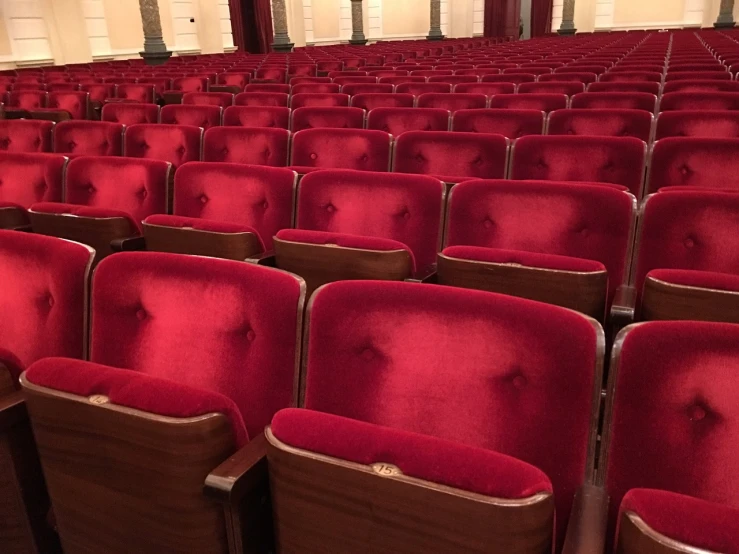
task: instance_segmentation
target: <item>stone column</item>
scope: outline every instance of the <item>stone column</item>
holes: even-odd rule
[[[287,16],[285,0],[272,0],[272,9],[274,33],[274,38],[272,46],[272,50],[276,52],[292,52],[294,44],[291,41],[288,33]]]
[[[558,35],[573,35],[577,32],[574,23],[575,0],[564,0],[563,9],[563,14],[560,28],[558,30]],[[645,0],[650,1],[652,0]]]
[[[428,40],[443,40],[444,37],[441,30],[441,15],[440,0],[430,0],[430,29],[429,34],[427,37]]]
[[[363,8],[362,4],[363,0],[351,0],[352,20],[352,35],[349,43],[355,45],[364,45],[368,42],[364,34],[363,27]]]
[[[165,63],[170,57],[172,52],[168,50],[164,42],[158,3],[158,0],[139,0],[140,12],[142,21],[144,37],[144,49],[139,55],[150,65],[159,65]]]
[[[721,0],[720,9],[717,20],[714,24],[714,28],[731,28],[735,27],[735,22],[733,16],[734,0]]]

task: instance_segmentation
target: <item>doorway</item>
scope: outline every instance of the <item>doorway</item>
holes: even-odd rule
[[[522,21],[523,30],[523,34],[521,35],[521,39],[531,39],[531,6],[532,0],[521,0],[520,9],[520,17]]]

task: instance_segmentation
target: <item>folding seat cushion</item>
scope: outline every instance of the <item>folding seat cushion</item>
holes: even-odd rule
[[[341,93],[346,94],[352,96],[359,94],[391,93],[394,92],[394,85],[387,83],[351,83],[341,86]]]
[[[289,94],[282,92],[277,93],[271,92],[244,92],[235,96],[234,101],[234,106],[275,106],[286,107],[288,106]]]
[[[573,96],[571,100],[571,108],[574,109],[635,109],[644,110],[654,114],[657,104],[657,96],[651,93],[629,92],[585,92]]]
[[[406,94],[396,93],[392,94],[384,93],[374,93],[370,94],[358,94],[353,96],[351,100],[351,106],[365,109],[368,112],[377,108],[384,107],[394,107],[413,108],[415,101],[415,96],[411,94]]]
[[[517,140],[513,150],[510,173],[510,178],[518,180],[583,181],[611,183],[626,186],[633,195],[640,198],[643,186],[646,157],[646,146],[644,142],[632,137],[560,136],[535,136],[531,135]]]
[[[138,124],[127,127],[124,137],[124,154],[129,157],[159,160],[170,162],[175,170],[188,161],[200,161],[203,141],[203,130],[199,127],[184,125],[171,125]]]
[[[154,103],[156,95],[154,85],[146,84],[125,83],[116,85],[116,98],[130,100],[139,103]]]
[[[290,159],[290,166],[301,175],[319,169],[350,169],[366,171],[389,171],[390,167],[392,136],[385,132],[376,130],[352,129],[306,129],[293,134]]]
[[[296,132],[304,129],[317,128],[351,128],[360,129],[364,128],[365,111],[361,108],[347,107],[303,107],[292,110],[291,131]]]
[[[671,92],[663,95],[660,104],[660,111],[681,110],[739,110],[739,92]]]
[[[2,186],[0,186],[0,228],[6,229],[24,227],[29,225],[27,209],[37,202],[48,202],[61,201],[63,192],[63,176],[67,161],[64,156],[52,154],[0,152],[0,174],[2,178]]]
[[[211,127],[220,125],[223,110],[220,106],[183,104],[171,104],[163,106],[160,112],[160,123],[165,124],[194,126],[206,129]]]
[[[575,490],[592,476],[587,453],[595,441],[590,429],[593,411],[598,405],[599,353],[596,341],[602,332],[585,317],[561,308],[478,291],[405,283],[343,282],[326,285],[313,298],[309,324],[310,339],[304,361],[304,410],[280,411],[267,432],[276,516],[276,536],[280,544],[300,544],[322,528],[320,544],[331,551],[344,552],[368,540],[365,531],[372,517],[371,510],[403,505],[402,514],[383,523],[383,532],[371,536],[370,547],[385,551],[459,552],[469,548],[470,540],[500,553],[518,547],[523,552],[552,550],[552,542],[561,548]],[[455,490],[454,513],[475,512],[469,493],[487,496],[484,503],[526,498],[529,505],[549,499],[549,508],[518,536],[536,537],[536,548],[527,548],[509,535],[521,519],[511,514],[499,521],[500,512],[483,515],[485,527],[465,525],[473,519],[447,514],[448,486]],[[314,479],[308,482],[305,474],[296,474],[290,485],[305,488],[309,504],[293,512],[294,492],[281,472],[307,455],[316,461]],[[341,506],[329,499],[321,516],[310,504],[329,497],[328,486],[338,478],[336,464],[346,468]],[[537,485],[513,459],[498,458],[496,452],[535,466],[545,474]],[[526,411],[525,433],[516,431],[521,425],[521,401],[538,408]],[[441,522],[448,517],[458,517],[461,526],[450,532]],[[330,529],[320,526],[319,516],[336,522]],[[401,500],[402,490],[418,501],[410,503]],[[521,503],[507,503],[512,513],[521,509]],[[289,526],[284,523],[287,512],[295,514]],[[495,418],[483,416],[495,405]],[[556,504],[556,534],[551,511]],[[414,493],[406,489],[412,483],[420,489]],[[399,479],[405,487],[394,490]]]
[[[301,93],[292,95],[290,102],[290,107],[294,110],[301,107],[337,107],[341,106],[348,107],[350,98],[348,94],[335,94],[313,93]]]
[[[454,93],[450,94],[444,93],[426,93],[418,96],[416,105],[420,108],[439,108],[447,110],[453,114],[455,111],[462,109],[483,109],[487,107],[487,98],[484,94],[462,93]]]
[[[739,138],[670,137],[658,141],[653,148],[647,187],[648,193],[656,192],[663,187],[680,186],[733,189],[739,188],[739,177],[735,170],[739,157]]]
[[[729,72],[724,70],[716,71],[709,71],[684,71],[668,72],[665,78],[665,82],[669,82],[681,80],[725,80],[727,81],[732,80],[732,74]]]
[[[721,424],[731,420],[736,405],[729,398],[737,386],[737,376],[733,369],[739,359],[739,325],[688,321],[659,321],[636,325],[625,330],[616,346],[609,393],[613,395],[607,409],[601,453],[605,488],[609,496],[609,525],[606,543],[609,550],[632,554],[669,543],[671,551],[736,552],[739,541],[739,493],[736,489],[739,467],[732,454],[739,441],[736,427]]]
[[[513,83],[508,83],[502,82],[500,83],[464,83],[455,85],[453,91],[455,93],[480,94],[491,96],[497,94],[513,94],[516,89],[516,85]]]
[[[662,83],[662,74],[657,72],[637,71],[625,72],[606,73],[600,76],[600,82],[653,82]]]
[[[6,108],[10,108],[18,110],[33,110],[47,107],[48,95],[45,91],[37,90],[15,90],[7,93],[7,101]]]
[[[331,93],[333,94],[341,92],[341,86],[333,83],[300,83],[291,85],[291,94],[306,93]]]
[[[401,83],[396,86],[396,93],[403,93],[412,94],[415,96],[419,96],[426,93],[452,93],[452,85],[447,83]]]
[[[696,110],[696,111],[684,110],[686,111],[669,111],[661,113],[657,120],[655,140],[659,140],[669,137],[694,137],[717,138],[739,138],[739,112],[729,111]]]
[[[459,132],[478,133],[499,134],[511,139],[516,139],[522,136],[533,134],[539,135],[543,134],[546,115],[543,111],[535,110],[492,109],[482,110],[459,110],[452,117],[452,131]]]
[[[52,152],[52,131],[54,127],[54,123],[50,121],[25,119],[9,120],[2,119],[0,122],[0,152],[17,153]]]
[[[123,140],[124,124],[105,121],[75,121],[71,120],[59,122],[55,127],[53,132],[54,144],[54,151],[69,157],[82,156],[121,156],[123,152]]]
[[[225,109],[233,104],[234,96],[233,94],[225,92],[188,92],[182,96],[182,104],[189,105],[199,105],[216,106]]]
[[[615,187],[596,184],[531,181],[476,180],[462,183],[453,188],[448,204],[445,247],[439,258],[439,283],[523,296],[575,309],[602,320],[617,290],[628,278],[633,228],[636,218],[636,202],[634,197]],[[492,268],[486,275],[480,270],[481,266]]]
[[[237,483],[261,497],[254,488],[266,491],[266,473],[247,471],[249,481],[229,479],[235,486],[222,505],[203,495],[204,482],[225,478],[226,467],[218,467],[236,454],[261,456],[262,431],[275,411],[293,404],[303,299],[301,279],[273,269],[228,260],[150,252],[127,252],[110,258],[96,269],[92,295],[91,363],[55,358],[36,365],[23,378],[54,505],[56,521],[63,545],[114,553],[155,551],[165,545],[166,551],[228,553],[228,537],[235,537],[248,548],[256,548],[261,535],[241,536],[241,528],[222,516],[224,509],[233,510],[244,524],[256,529],[266,516],[239,493]],[[57,465],[52,443],[58,441],[78,463]],[[71,440],[84,428],[94,440]],[[152,503],[151,489],[168,491]],[[47,416],[50,412],[57,428],[52,432]],[[143,446],[141,436],[157,437]],[[80,495],[89,486],[96,494]],[[102,475],[91,471],[90,467],[101,468]],[[77,484],[70,490],[67,479]]]
[[[262,92],[267,93],[277,93],[290,94],[290,85],[286,84],[266,83],[253,83],[245,86],[245,92],[248,93]]]
[[[229,126],[252,127],[268,127],[285,129],[289,129],[289,123],[291,110],[286,107],[272,106],[231,106],[224,111],[223,116],[223,125]]]
[[[548,112],[560,109],[566,109],[568,104],[568,97],[563,94],[534,93],[528,94],[506,94],[494,95],[490,101],[490,108],[500,108],[522,110],[538,110]]]
[[[654,118],[652,114],[644,110],[628,109],[569,109],[555,111],[550,114],[547,135],[577,135],[627,137],[634,137],[646,142],[650,141]]]
[[[103,105],[101,116],[102,121],[106,121],[118,123],[128,126],[131,125],[145,123],[158,123],[160,109],[158,105],[150,103],[127,103],[111,102]]]
[[[671,81],[665,84],[663,88],[663,93],[674,92],[739,92],[739,83],[735,81],[696,79],[698,80],[681,80]]]
[[[432,175],[448,183],[456,183],[468,179],[491,178],[504,178],[507,168],[509,145],[508,139],[500,135],[477,133],[426,131],[410,131],[396,138],[393,172]]]
[[[436,131],[445,131],[449,130],[450,111],[440,108],[410,108],[380,107],[369,111],[367,118],[367,128],[384,131],[396,137],[405,132],[413,130]]]
[[[282,167],[286,166],[288,162],[290,135],[288,130],[279,128],[239,127],[213,127],[205,132],[204,139],[203,160],[207,162],[223,162]]]
[[[147,218],[143,224],[148,250],[154,250],[226,257],[243,260],[250,256],[273,249],[272,238],[279,230],[291,227],[293,216],[293,199],[297,174],[287,169],[222,163],[194,162],[184,166],[175,179],[174,215],[154,215]]]

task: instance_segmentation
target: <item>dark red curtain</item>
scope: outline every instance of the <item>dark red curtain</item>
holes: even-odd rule
[[[517,40],[519,36],[520,0],[485,0],[484,35],[490,37],[498,37],[513,36]]]
[[[259,46],[259,51],[265,53],[270,51],[273,40],[273,33],[272,18],[270,0],[251,0],[253,4],[254,14],[254,21],[255,25],[254,30],[257,37],[257,42]]]
[[[532,0],[531,11],[531,38],[542,36],[551,32],[553,4],[553,0]]]
[[[270,51],[273,38],[272,18],[270,0],[229,0],[229,4],[234,45],[242,52],[265,53]]]
[[[229,4],[233,41],[234,45],[242,52],[246,51],[246,47],[244,33],[244,25],[242,7],[242,0],[229,0]]]

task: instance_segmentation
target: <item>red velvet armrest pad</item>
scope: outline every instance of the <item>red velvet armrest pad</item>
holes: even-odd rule
[[[129,221],[133,227],[141,234],[141,228],[140,223],[134,220],[130,214],[119,210],[84,206],[73,204],[46,202],[42,202],[31,205],[30,211],[48,214],[67,214],[81,217],[96,218],[123,218]]]
[[[24,369],[19,359],[11,352],[0,347],[0,364],[2,364],[9,370],[12,380],[17,383],[18,378]]]
[[[328,168],[321,167],[299,166],[288,166],[288,170],[289,169],[295,172],[300,175],[307,174],[316,171],[322,170]]]
[[[694,547],[726,554],[739,554],[739,509],[667,491],[647,489],[633,489],[624,496],[619,513],[634,512],[653,530],[672,539]]]
[[[156,214],[148,217],[144,220],[145,224],[178,228],[184,228],[215,233],[234,234],[250,233],[256,236],[261,240],[258,233],[254,228],[244,225],[205,219],[161,214]]]
[[[297,229],[283,229],[276,234],[276,238],[284,241],[297,242],[320,245],[325,245],[329,244],[347,248],[384,251],[406,250],[411,258],[414,273],[415,271],[415,260],[412,252],[408,246],[398,241],[384,238],[347,234]]]
[[[78,360],[63,358],[45,358],[31,365],[25,374],[27,381],[35,385],[79,396],[105,395],[114,404],[162,416],[177,418],[189,418],[214,413],[221,413],[229,418],[238,448],[248,443],[248,436],[241,413],[235,403],[230,399],[220,394],[183,385],[176,382],[142,374],[132,370],[120,369]]]
[[[739,276],[731,274],[694,270],[658,269],[649,272],[646,276],[672,284],[693,287],[733,292],[739,292]]]
[[[519,460],[496,452],[433,437],[377,425],[312,410],[290,408],[279,411],[273,419],[271,430],[276,438],[292,447],[360,464],[387,463],[395,465],[407,476],[500,499],[522,499],[541,493],[552,493],[552,484],[545,474],[535,467]]]
[[[578,272],[595,272],[606,271],[605,266],[600,262],[586,259],[523,251],[509,250],[470,246],[450,246],[443,250],[443,254],[448,257],[489,263],[516,264],[529,267],[554,270]]]

